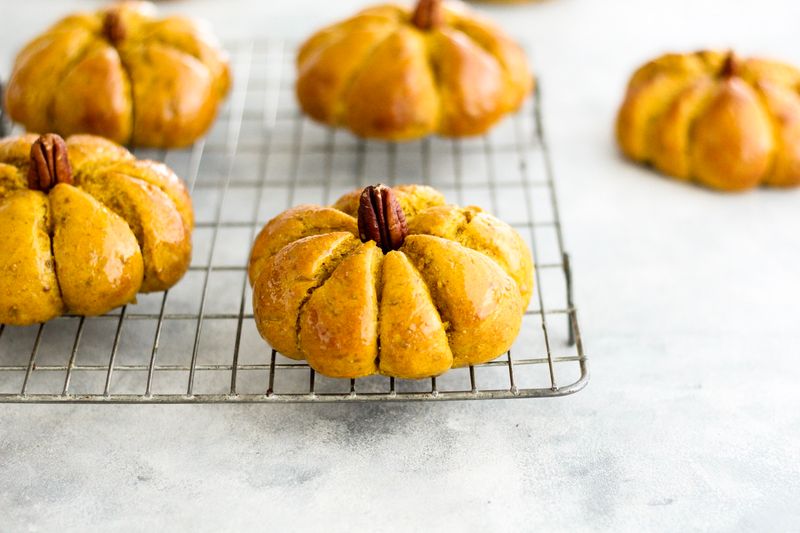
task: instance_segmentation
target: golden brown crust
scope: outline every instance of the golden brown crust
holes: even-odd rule
[[[262,336],[270,339],[273,347],[287,357],[298,359],[304,358],[298,346],[298,316],[303,305],[308,299],[313,291],[325,282],[347,253],[358,247],[358,241],[352,234],[345,232],[334,232],[302,238],[284,247],[267,261],[259,273],[257,283],[270,289],[257,292],[253,302],[257,328]]]
[[[207,67],[216,83],[217,94],[223,98],[228,92],[232,83],[227,54],[221,48],[219,42],[213,33],[209,25],[203,21],[194,21],[181,16],[174,16],[163,19],[151,21],[143,30],[142,40],[164,43],[197,59]]]
[[[745,190],[758,185],[790,186],[800,184],[800,154],[797,147],[800,140],[800,70],[788,65],[764,59],[741,59],[731,53],[705,51],[691,54],[667,54],[639,68],[630,79],[626,96],[617,118],[617,139],[624,154],[636,161],[652,164],[663,173],[685,180],[695,180],[711,188],[729,191]]]
[[[321,29],[304,42],[298,51],[297,62],[298,67],[303,64],[312,56],[343,38],[344,34],[350,31],[357,31],[367,28],[393,28],[400,24],[402,20],[407,17],[407,10],[397,6],[385,5],[368,8],[350,18]]]
[[[114,164],[118,164],[122,161],[134,161],[134,157],[127,149],[107,139],[93,135],[79,134],[68,137],[66,141],[69,151],[69,157],[73,172],[78,180],[85,174],[96,172],[99,168]],[[36,140],[36,136],[25,136],[31,143]]]
[[[96,12],[67,17],[30,43],[17,56],[6,96],[6,105],[11,117],[31,131],[52,131],[66,136],[77,133],[98,134],[120,143],[162,147],[177,147],[189,144],[206,131],[216,114],[218,105],[230,88],[230,71],[226,57],[208,30],[180,16],[157,20],[152,5],[145,2],[122,2]],[[113,17],[117,29],[115,34],[109,34],[109,17]]]
[[[4,257],[17,265],[4,269],[0,259],[0,322],[19,325],[46,320],[64,312],[80,314],[101,314],[114,307],[133,301],[137,292],[164,290],[178,281],[188,269],[191,255],[192,207],[185,185],[170,169],[159,163],[135,160],[127,150],[105,139],[87,135],[76,135],[65,140],[72,171],[72,184],[60,183],[47,193],[28,190],[27,172],[30,165],[31,146],[38,136],[30,135],[0,140],[0,214],[0,227],[7,238]]]
[[[253,283],[266,261],[285,246],[303,237],[333,232],[345,231],[358,236],[357,225],[355,219],[345,215],[335,209],[309,205],[300,205],[282,213],[268,222],[260,232],[255,241],[250,255],[248,271],[250,282]]]
[[[68,68],[82,57],[95,38],[91,32],[82,27],[47,32],[27,45],[20,53],[15,62],[5,95],[5,105],[10,117],[23,125],[30,131],[49,131],[53,127],[52,120],[54,89],[65,76]]]
[[[317,32],[302,46],[298,56],[297,96],[302,108],[314,119],[330,125],[347,127],[357,135],[392,140],[407,140],[434,133],[447,136],[475,135],[485,132],[504,115],[518,108],[533,87],[533,79],[522,50],[497,27],[455,4],[444,8],[443,25],[422,31],[412,24],[410,10],[395,6],[378,6],[364,11],[351,18]]]
[[[47,197],[39,191],[20,190],[0,202],[0,228],[13,228],[13,231],[5,231],[0,244],[0,324],[26,325],[46,321],[63,313],[64,307],[57,282],[48,231],[49,205]]]
[[[103,168],[103,172],[117,173],[143,181],[156,187],[169,197],[180,215],[184,226],[188,234],[192,232],[194,225],[194,218],[191,198],[185,183],[166,165],[159,162],[148,160],[125,159]]]
[[[762,98],[767,114],[771,119],[775,143],[775,155],[772,168],[764,181],[766,185],[779,187],[800,186],[800,99],[797,92],[772,82],[764,81],[757,86],[758,93]],[[800,89],[800,80],[796,86]]]
[[[409,234],[417,234],[432,235],[455,241],[466,247],[480,252],[497,262],[504,271],[514,279],[523,299],[524,307],[527,307],[533,292],[533,259],[530,251],[520,235],[507,224],[473,206],[462,208],[450,205],[429,208],[413,219],[409,225]]]
[[[217,91],[216,81],[205,66],[197,59],[171,47],[159,44],[151,44],[146,46],[140,46],[129,52],[123,49],[120,53],[127,66],[132,81],[133,105],[135,112],[131,142],[137,146],[182,147],[190,144],[207,130],[215,116],[220,97]]]
[[[750,86],[739,79],[731,78],[721,83],[701,116],[696,119],[692,131],[694,137],[690,150],[692,165],[696,178],[702,183],[710,187],[725,190],[742,190],[752,188],[764,179],[771,163],[774,147],[769,117],[759,103],[758,98]]]
[[[178,210],[170,199],[162,190],[147,182],[115,172],[108,172],[98,179],[84,179],[79,186],[125,220],[138,241],[144,263],[144,277],[138,292],[149,292],[165,290],[175,284],[187,270],[191,259],[191,245],[190,232],[185,227]]]
[[[651,149],[654,165],[666,173],[682,180],[687,180],[691,177],[690,142],[691,129],[694,119],[707,104],[714,92],[714,84],[710,79],[701,77],[698,81],[686,87],[680,96],[676,98],[659,119],[654,129]]]
[[[667,110],[674,96],[682,91],[692,82],[694,78],[682,73],[674,76],[658,76],[646,84],[636,85],[629,89],[628,98],[618,114],[617,125],[617,139],[624,154],[635,160],[649,160],[651,147],[649,143],[651,136],[650,129],[654,118]]]
[[[438,64],[439,88],[439,95],[441,103],[441,113],[439,133],[449,137],[456,137],[480,134],[485,131],[503,115],[508,111],[509,101],[513,98],[506,94],[508,81],[505,76],[502,65],[495,58],[462,32],[445,28],[435,34],[435,60]]]
[[[330,122],[345,124],[354,134],[364,137],[401,141],[421,137],[434,130],[440,119],[440,106],[434,74],[426,58],[426,41],[423,35],[410,28],[402,28],[392,33],[378,45],[364,61],[356,73],[350,77],[347,91],[342,96],[343,116],[337,116]]]
[[[533,79],[529,71],[527,59],[522,49],[493,23],[481,17],[462,15],[455,20],[455,27],[468,36],[490,54],[497,59],[505,74],[508,79],[508,90],[504,92],[506,99],[506,108],[513,109],[519,107],[532,89]]]
[[[394,195],[405,210],[410,234],[398,251],[390,251],[384,256],[372,240],[362,245],[357,237],[355,214],[361,190],[345,194],[334,205],[336,209],[305,205],[288,210],[269,222],[256,239],[251,256],[254,315],[260,333],[275,349],[291,358],[306,359],[315,370],[332,377],[356,377],[377,373],[411,379],[437,375],[452,367],[490,360],[506,350],[516,336],[533,287],[533,263],[523,239],[509,226],[474,207],[462,208],[443,204],[442,194],[428,187],[410,185],[394,188]]]
[[[401,249],[420,273],[430,289],[433,300],[443,320],[447,325],[446,331],[454,359],[453,366],[463,366],[484,362],[495,358],[508,350],[519,332],[524,308],[518,286],[497,264],[485,255],[448,240],[428,235],[409,235]]]
[[[143,271],[142,256],[134,234],[123,220],[88,194],[73,186],[60,184],[50,190],[49,199],[51,204],[54,230],[52,242],[58,280],[63,300],[67,308],[76,314],[89,315],[99,315],[110,309],[133,301],[142,283]]]
[[[98,133],[108,138],[118,140],[130,140],[133,121],[133,106],[130,98],[131,90],[130,81],[124,70],[118,54],[112,47],[105,44],[97,43],[66,73],[55,92],[52,105],[51,127],[44,126],[45,131]]]
[[[376,361],[378,330],[378,274],[383,255],[373,241],[362,244],[341,262],[323,285],[313,292],[307,302],[300,311],[298,343],[300,350],[314,369],[329,377],[361,377],[371,375],[377,371]]]
[[[453,355],[450,349],[444,326],[425,283],[404,253],[393,251],[384,256],[382,277],[383,283],[380,305],[380,356],[379,369],[382,374],[408,379],[414,379],[438,375],[449,369],[453,363]]]
[[[342,96],[356,70],[366,58],[389,34],[391,29],[384,26],[366,26],[344,34],[334,33],[336,40],[329,43],[327,47],[315,49],[314,56],[304,61],[298,79],[296,89],[299,99],[307,104],[305,110],[313,119],[326,123],[340,122],[345,112]]]
[[[6,197],[15,191],[27,188],[27,180],[26,175],[23,174],[18,167],[0,162],[0,200]]]
[[[30,152],[31,146],[38,138],[37,134],[28,133],[20,136],[12,137],[8,137],[0,139],[0,162],[17,167],[23,175],[26,175],[30,161]]]

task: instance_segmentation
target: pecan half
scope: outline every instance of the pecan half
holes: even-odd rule
[[[429,30],[441,26],[444,21],[444,15],[442,7],[442,0],[419,0],[419,1],[412,15],[411,21],[415,26],[421,30]]]
[[[358,223],[359,235],[362,242],[375,241],[384,253],[399,249],[408,233],[407,225],[404,213],[392,189],[382,184],[366,187],[361,193],[358,214]]]
[[[106,12],[103,21],[102,32],[106,39],[113,45],[117,45],[125,38],[127,31],[119,11],[112,8]]]
[[[729,51],[725,58],[722,66],[719,72],[718,76],[721,78],[728,78],[739,75],[739,66],[740,62],[739,59],[733,51]]]
[[[28,173],[28,185],[30,189],[47,192],[59,183],[71,184],[73,182],[71,168],[68,157],[67,147],[63,138],[55,134],[41,135],[31,146],[30,155],[30,165]]]

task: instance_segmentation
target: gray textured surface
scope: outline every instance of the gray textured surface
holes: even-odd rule
[[[800,5],[790,0],[665,2],[552,0],[538,5],[492,10],[513,32],[525,36],[534,48],[533,62],[546,74],[545,109],[558,178],[568,248],[573,256],[578,302],[594,378],[586,390],[568,399],[387,406],[0,406],[0,530],[106,529],[232,529],[240,527],[280,529],[385,530],[417,527],[478,530],[591,529],[622,530],[796,530],[800,525],[796,496],[800,490],[800,395],[796,386],[800,365],[800,284],[796,275],[800,256],[800,192],[763,191],[727,197],[671,182],[619,160],[610,137],[611,125],[627,75],[640,61],[666,49],[734,45],[744,53],[757,52],[800,63],[795,34]],[[362,2],[296,0],[289,6],[235,2],[174,2],[166,6],[211,16],[225,37],[268,34],[296,36]],[[70,3],[38,0],[21,4],[3,1],[0,22],[0,65],[5,73],[12,50]]]

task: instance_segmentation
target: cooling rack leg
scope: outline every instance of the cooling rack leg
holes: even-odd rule
[[[566,281],[567,297],[568,311],[567,315],[568,327],[568,343],[571,347],[575,345],[575,317],[573,300],[572,279],[570,260],[569,254],[565,252],[562,256],[562,264]]]

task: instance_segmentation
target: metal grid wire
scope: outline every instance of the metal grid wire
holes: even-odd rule
[[[192,265],[183,280],[168,292],[140,295],[137,302],[99,317],[64,316],[40,325],[21,328],[0,325],[0,402],[114,402],[137,403],[219,402],[281,402],[474,399],[566,396],[583,388],[589,379],[575,310],[568,257],[564,252],[552,172],[540,111],[540,90],[520,110],[483,137],[459,140],[433,138],[399,144],[361,140],[344,131],[328,129],[303,118],[296,106],[292,89],[294,53],[281,42],[249,42],[232,46],[235,87],[210,134],[187,150],[135,150],[138,157],[162,160],[187,179],[194,199],[197,222]],[[404,380],[378,376],[354,380],[331,379],[318,374],[303,362],[288,359],[270,349],[255,330],[246,267],[250,244],[263,224],[282,210],[299,203],[330,203],[342,193],[378,181],[390,184],[419,182],[439,188],[452,203],[480,205],[517,228],[532,248],[536,262],[536,293],[524,317],[522,331],[509,352],[489,363],[449,371],[440,377],[423,380]]]

